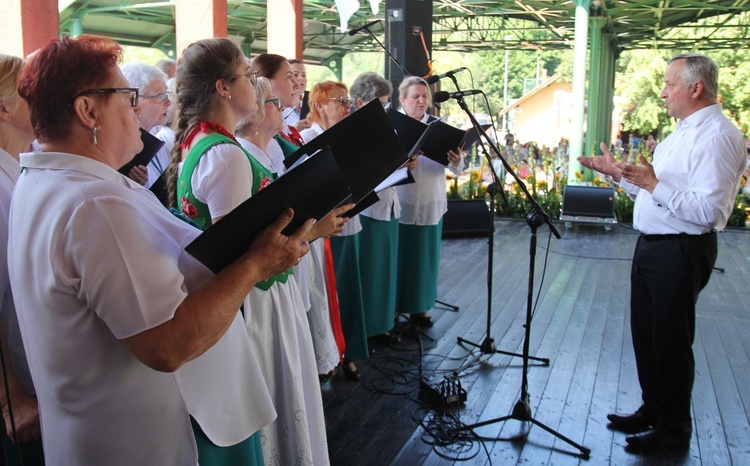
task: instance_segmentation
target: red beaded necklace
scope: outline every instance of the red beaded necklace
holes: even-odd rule
[[[179,146],[181,149],[185,149],[189,148],[192,141],[198,132],[206,133],[211,130],[224,136],[230,139],[236,143],[238,142],[235,136],[231,133],[223,126],[214,122],[198,121],[189,132],[187,136]]]

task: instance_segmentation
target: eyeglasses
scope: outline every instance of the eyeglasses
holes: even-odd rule
[[[91,89],[82,91],[75,95],[68,106],[72,106],[76,99],[81,96],[94,93],[107,95],[117,93],[130,93],[130,103],[131,107],[137,107],[139,98],[139,92],[138,88],[103,88],[99,89]]]
[[[340,97],[338,98],[329,98],[328,100],[337,102],[338,103],[343,106],[351,106],[351,99],[344,97]]]
[[[281,103],[279,98],[274,98],[266,100],[265,99],[264,103],[269,103],[279,110],[281,110],[284,108],[282,104]]]
[[[142,98],[151,99],[161,102],[167,101],[165,100],[170,99],[171,99],[172,95],[171,91],[167,91],[162,93],[151,95],[141,95],[138,97]]]
[[[247,78],[254,87],[257,86],[257,71],[249,71],[248,69],[248,71],[242,74],[232,77],[231,80],[234,80],[240,77],[244,77]]]

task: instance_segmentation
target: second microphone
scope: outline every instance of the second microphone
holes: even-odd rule
[[[480,90],[467,90],[465,91],[450,92],[444,91],[439,91],[434,93],[433,98],[433,102],[439,103],[444,102],[450,99],[459,99],[464,97],[484,93]]]

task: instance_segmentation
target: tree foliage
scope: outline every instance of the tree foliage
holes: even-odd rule
[[[719,51],[711,54],[720,66],[719,81],[719,97],[725,111],[735,122],[743,133],[747,135],[750,130],[750,68],[746,65],[750,59],[750,51],[743,49]]]
[[[623,133],[653,134],[662,137],[675,129],[675,121],[666,113],[660,94],[663,84],[663,75],[669,58],[683,51],[655,49],[624,51],[616,62],[615,95],[623,108]],[[491,51],[468,53],[437,51],[433,53],[433,71],[437,74],[465,66],[471,71],[457,74],[458,84],[462,90],[481,89],[487,94],[489,105],[477,96],[467,99],[475,113],[497,114],[504,104],[504,91],[505,49],[499,48]],[[726,113],[744,133],[750,132],[750,66],[750,49],[733,49],[729,50],[698,50],[712,57],[720,67],[719,82],[720,100]],[[523,96],[524,78],[537,78],[537,70],[546,70],[547,77],[561,72],[563,82],[572,82],[573,51],[527,49],[508,51],[508,103]],[[375,53],[352,53],[345,56],[342,63],[343,82],[350,85],[362,71],[384,72],[386,56],[381,50]],[[737,28],[714,28],[707,30],[692,28],[673,30],[672,37],[697,37],[708,34],[724,36],[741,33]],[[141,61],[151,64],[165,55],[159,51],[126,47],[125,61]],[[308,66],[309,89],[317,82],[337,79],[334,72],[323,66]],[[442,115],[463,114],[453,100],[442,104]],[[441,80],[442,90],[455,91],[454,85],[448,80]]]
[[[674,129],[674,122],[664,109],[660,95],[663,84],[663,75],[670,53],[666,51],[641,50],[636,52],[626,52],[621,55],[618,62],[616,71],[615,94],[624,100],[622,133],[634,132],[638,134],[663,133]]]
[[[615,94],[622,97],[625,101],[623,124],[623,133],[634,132],[640,134],[657,133],[660,137],[675,129],[675,121],[666,113],[660,94],[663,87],[663,77],[669,58],[681,52],[670,50],[636,50],[624,52],[619,58],[616,75]],[[744,134],[750,129],[750,70],[746,65],[750,57],[750,52],[743,50],[707,50],[702,52],[714,59],[719,67],[719,99],[723,106],[725,112]]]

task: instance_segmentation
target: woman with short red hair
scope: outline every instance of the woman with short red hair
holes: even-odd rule
[[[102,465],[136,465],[220,464],[202,460],[204,451],[245,443],[259,428],[273,421],[275,414],[238,310],[245,294],[259,281],[290,266],[306,252],[305,238],[312,222],[289,238],[280,234],[293,215],[288,211],[260,235],[249,251],[216,276],[183,250],[200,232],[168,212],[151,192],[116,171],[142,149],[138,118],[138,90],[130,87],[117,65],[122,49],[112,40],[83,36],[52,41],[32,57],[20,76],[19,94],[28,102],[32,124],[44,152],[20,154],[21,172],[10,211],[9,268],[22,333],[38,397],[45,454],[48,464]],[[256,464],[256,455],[250,450],[243,464]]]

